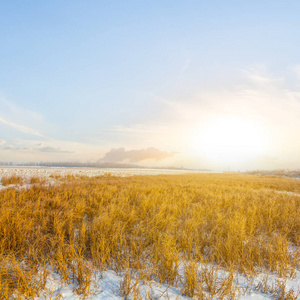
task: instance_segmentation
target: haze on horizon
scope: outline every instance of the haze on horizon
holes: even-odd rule
[[[83,161],[126,162],[152,166],[168,166],[175,167],[244,170],[259,169],[300,168],[300,2],[288,0],[204,1],[93,1],[65,0],[67,1],[0,1],[0,32],[1,36],[0,63],[0,161],[30,162],[35,161]]]

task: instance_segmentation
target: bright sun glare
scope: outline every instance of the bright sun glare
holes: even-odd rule
[[[239,163],[258,156],[263,155],[266,149],[266,140],[265,129],[262,124],[255,120],[245,119],[234,117],[220,117],[218,118],[212,119],[202,124],[198,129],[195,138],[195,151],[205,158],[210,160],[215,163]]]

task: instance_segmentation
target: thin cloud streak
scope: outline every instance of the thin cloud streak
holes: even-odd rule
[[[0,117],[0,123],[1,123],[7,126],[20,132],[28,134],[37,136],[42,137],[44,138],[45,136],[36,130],[23,125],[19,124],[9,121],[5,120],[4,118]]]
[[[168,130],[168,127],[166,126],[158,126],[160,125],[155,126],[151,124],[147,125],[141,124],[134,124],[131,126],[116,126],[111,129],[112,132],[116,132],[124,134],[156,134],[160,132]]]
[[[34,149],[27,147],[16,147],[12,145],[10,145],[0,148],[0,150],[9,151],[30,151]]]

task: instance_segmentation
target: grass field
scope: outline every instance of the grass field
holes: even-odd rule
[[[275,299],[298,299],[297,284],[289,285],[299,275],[300,215],[300,181],[296,179],[234,174],[199,174],[116,177],[109,174],[97,177],[52,175],[48,178],[31,178],[26,188],[19,188],[26,180],[13,175],[2,177],[3,184],[16,184],[0,191],[0,299],[64,299],[63,293],[52,288],[50,282],[54,278],[62,286],[68,286],[82,298],[93,296],[97,299],[106,299],[101,282],[110,271],[120,278],[113,290],[115,297],[130,299],[159,299],[155,294],[155,286],[165,287],[166,291],[161,294],[161,298],[168,298],[168,289],[177,293],[179,298],[209,299],[237,299],[253,295]],[[56,183],[49,186],[49,179]]]

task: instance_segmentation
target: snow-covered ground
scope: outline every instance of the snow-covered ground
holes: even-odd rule
[[[2,185],[0,181],[0,190],[11,188],[19,189],[26,188],[30,188],[31,186],[32,185],[27,183],[22,185],[17,185],[13,184],[5,186]]]
[[[286,194],[287,195],[296,196],[300,197],[300,194],[298,193],[291,192],[285,191],[277,191],[277,193]]]
[[[158,283],[155,281],[140,281],[132,280],[131,285],[131,296],[125,298],[120,292],[120,287],[124,278],[113,271],[106,271],[101,274],[97,274],[92,284],[90,295],[85,298],[75,293],[76,285],[60,285],[59,276],[50,272],[44,293],[34,299],[49,299],[50,294],[55,300],[55,297],[66,300],[84,299],[99,300],[104,300],[113,299],[117,300],[126,299],[134,299],[132,294],[139,295],[136,299],[168,299],[172,300],[189,299],[197,299],[197,296],[191,298],[183,295],[183,263],[180,268],[181,280],[176,287]],[[236,299],[245,300],[288,299],[300,299],[300,297],[294,298],[280,298],[275,296],[276,292],[280,293],[280,289],[284,289],[288,293],[295,296],[299,294],[300,288],[300,273],[298,270],[293,279],[284,280],[275,275],[263,273],[253,278],[247,278],[244,276],[236,274],[234,278],[232,286],[235,292]],[[218,289],[230,274],[228,272],[211,265],[199,265],[199,270],[205,268],[209,270],[214,267],[217,276],[214,283]],[[208,293],[204,290],[205,299],[220,299],[220,294],[216,294],[213,298],[210,298]],[[233,299],[228,296],[223,299]]]
[[[97,276],[92,288],[91,295],[84,299],[103,300],[114,299],[118,300],[120,299],[124,299],[120,292],[120,287],[123,279],[122,276],[118,275],[113,271],[105,271],[101,276],[99,275]],[[151,294],[152,299],[191,299],[180,295],[180,288],[169,287],[163,284],[161,285],[154,281],[149,282],[145,284],[137,282],[134,280],[131,285],[132,293],[133,289],[144,299],[149,299]],[[61,296],[61,299],[68,300],[82,299],[82,295],[81,297],[74,292],[74,286],[70,284],[62,286],[59,279],[58,275],[55,275],[52,273],[47,282],[45,292],[44,294],[47,298],[47,294],[51,294],[55,297]],[[36,300],[43,299],[43,295],[39,295],[41,296],[35,298]]]
[[[287,177],[296,179],[300,179],[300,170],[291,170],[285,169],[287,170],[264,170],[248,171],[244,173],[248,174],[257,175],[270,176]]]
[[[13,174],[21,176],[28,178],[35,176],[42,176],[47,178],[51,175],[61,175],[59,176],[71,175],[96,176],[110,174],[113,176],[118,176],[125,177],[123,176],[144,175],[174,174],[200,173],[199,171],[185,170],[161,169],[144,169],[132,168],[128,169],[124,168],[65,168],[43,167],[0,167],[0,177],[6,175],[13,175]]]
[[[198,171],[184,170],[160,169],[140,169],[134,168],[130,169],[122,168],[71,168],[39,167],[0,167],[0,190],[5,189],[10,187],[25,188],[30,187],[29,182],[30,178],[35,177],[41,177],[47,180],[49,184],[54,184],[54,179],[50,176],[57,176],[76,175],[87,176],[91,177],[105,175],[118,176],[122,177],[138,175],[145,175],[176,174],[199,173]],[[1,176],[10,176],[15,175],[20,176],[26,180],[26,184],[22,185],[14,185],[2,186],[1,181]]]

